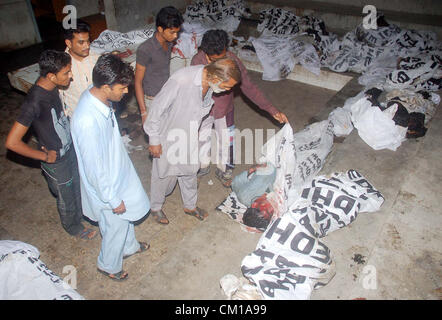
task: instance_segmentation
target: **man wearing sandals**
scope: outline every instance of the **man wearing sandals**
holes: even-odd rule
[[[149,150],[153,158],[151,182],[151,213],[159,223],[168,224],[169,222],[162,208],[165,201],[165,197],[173,191],[176,184],[179,183],[185,213],[194,216],[200,220],[204,220],[209,214],[197,206],[197,172],[199,168],[199,152],[198,148],[199,140],[198,130],[203,118],[209,114],[213,104],[212,93],[225,91],[229,90],[241,80],[240,70],[234,60],[226,58],[204,66],[202,65],[187,67],[179,70],[170,77],[153,101],[151,110],[143,127],[149,138],[150,145]]]
[[[115,280],[124,280],[128,278],[128,273],[122,269],[123,259],[136,253],[146,251],[149,247],[148,243],[138,242],[135,237],[134,222],[139,220],[148,213],[150,206],[149,200],[122,141],[118,126],[112,106],[112,102],[118,102],[128,91],[128,87],[134,76],[132,68],[117,56],[107,53],[99,58],[93,70],[93,86],[82,94],[71,122],[71,129],[73,141],[77,154],[81,184],[82,205],[84,214],[92,220],[98,222],[102,238],[101,249],[97,260],[98,271]]]
[[[234,118],[233,91],[217,94],[213,96],[214,104],[209,116],[205,118],[201,126],[201,131],[209,134],[201,138],[201,144],[205,144],[210,143],[211,134],[211,130],[214,125],[216,133],[219,159],[226,159],[217,164],[216,176],[222,183],[224,187],[230,187],[232,181],[232,177],[234,165],[233,153],[234,129]],[[286,115],[274,107],[267,99],[257,86],[251,82],[245,67],[238,57],[233,53],[228,51],[229,41],[228,34],[223,30],[209,30],[203,36],[198,53],[192,58],[191,65],[207,64],[221,58],[228,57],[235,60],[240,69],[241,75],[241,80],[240,89],[245,95],[261,109],[267,112],[280,123],[284,123],[288,122]],[[210,169],[209,163],[202,162],[200,171],[198,173],[199,176],[208,174]],[[221,139],[222,135],[222,131],[229,131],[230,139]]]
[[[71,69],[71,57],[66,53],[53,50],[45,50],[38,59],[40,76],[36,83],[30,89],[21,109],[21,113],[9,133],[6,142],[7,148],[23,156],[41,161],[41,167],[48,184],[50,191],[57,197],[57,206],[62,226],[69,234],[84,239],[93,239],[98,231],[84,227],[81,221],[83,217],[80,194],[80,185],[77,162],[74,148],[72,142],[69,125],[69,121],[64,113],[62,103],[59,96],[58,88],[65,88],[69,85],[72,76]],[[28,131],[31,124],[38,138],[39,150],[33,149],[21,140]]]

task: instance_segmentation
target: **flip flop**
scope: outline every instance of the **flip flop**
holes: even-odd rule
[[[156,222],[166,225],[169,224],[169,220],[168,219],[164,213],[163,210],[157,211],[155,211],[151,210],[151,214],[154,218]]]
[[[224,172],[220,170],[217,168],[216,172],[215,170],[215,175],[218,180],[222,183],[223,187],[228,188],[230,188],[232,183],[232,180],[231,173]]]
[[[89,228],[85,228],[77,237],[81,239],[90,240],[94,239],[97,235],[97,231]]]
[[[97,269],[98,271],[104,275],[105,275],[109,278],[115,281],[123,281],[128,279],[128,274],[126,271],[122,270],[120,272],[113,274],[107,272],[98,268]]]
[[[195,207],[197,208],[193,211],[187,212],[189,211],[184,211],[185,214],[190,215],[195,217],[201,221],[208,217],[208,213],[205,210],[198,207]]]
[[[149,244],[145,242],[139,242],[140,246],[140,249],[135,252],[135,253],[128,255],[123,256],[123,259],[126,259],[133,255],[141,253],[146,251],[150,248],[150,244]]]

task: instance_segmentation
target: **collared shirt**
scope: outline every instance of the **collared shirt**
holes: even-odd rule
[[[77,156],[80,176],[83,214],[94,221],[98,221],[102,212],[112,214],[112,210],[118,207],[123,200],[127,211],[118,217],[134,222],[140,219],[150,210],[150,203],[139,178],[123,144],[116,119],[113,110],[91,94],[87,89],[82,95],[71,121],[71,133]]]
[[[67,47],[65,51],[71,55],[73,82],[72,80],[69,86],[66,90],[60,90],[60,96],[65,108],[65,114],[71,118],[76,107],[82,93],[92,84],[92,72],[95,65],[99,57],[98,55],[94,54],[90,54],[81,61],[80,61],[75,58],[69,53],[69,49]]]
[[[138,47],[136,55],[136,63],[146,68],[145,74],[143,80],[143,86],[144,94],[148,96],[156,96],[170,76],[170,60],[173,43],[166,42],[169,50],[165,51],[157,39],[156,32],[153,36],[144,42]]]
[[[143,126],[144,130],[149,136],[149,142],[152,146],[161,144],[162,148],[162,154],[160,158],[155,158],[154,161],[157,161],[160,179],[169,176],[189,175],[196,174],[199,168],[198,146],[199,142],[199,136],[198,132],[202,118],[208,114],[213,104],[212,94],[213,90],[209,88],[204,98],[202,96],[202,75],[204,66],[198,65],[183,68],[174,73],[164,85],[160,92],[155,96],[146,121]]]
[[[253,84],[248,75],[246,68],[239,58],[234,53],[227,51],[227,57],[232,58],[236,61],[241,73],[241,79],[240,88],[243,93],[262,110],[269,112],[272,116],[279,112],[268,100],[257,86]],[[212,109],[211,114],[216,120],[224,117],[233,110],[233,104],[234,94],[232,90],[227,92],[213,95],[214,105]],[[200,65],[198,64],[206,65],[208,62],[206,55],[202,50],[199,50],[197,54],[192,58],[191,65]]]

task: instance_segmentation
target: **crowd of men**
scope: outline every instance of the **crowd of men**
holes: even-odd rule
[[[166,198],[179,183],[185,213],[203,221],[209,213],[198,206],[197,178],[210,172],[210,148],[202,148],[210,144],[211,130],[215,128],[220,159],[215,174],[225,187],[230,187],[234,165],[233,156],[234,111],[232,88],[238,85],[244,94],[260,108],[268,112],[280,123],[288,122],[287,117],[276,109],[250,80],[243,64],[234,54],[228,51],[229,39],[224,30],[211,30],[205,33],[198,52],[192,59],[191,66],[182,68],[170,75],[171,49],[179,35],[183,21],[181,13],[175,7],[164,7],[156,15],[156,34],[138,47],[135,71],[117,56],[109,53],[98,56],[90,52],[90,25],[78,19],[76,28],[65,30],[66,51],[45,50],[39,58],[40,77],[29,91],[20,112],[7,137],[6,147],[21,155],[41,161],[41,167],[50,190],[56,198],[58,211],[63,228],[72,236],[88,240],[97,237],[97,231],[83,225],[83,216],[97,222],[102,239],[97,264],[97,270],[113,280],[121,281],[128,279],[128,274],[123,268],[123,260],[132,255],[149,250],[149,244],[135,239],[134,222],[149,214],[160,224],[170,223],[162,207]],[[146,193],[124,146],[114,111],[114,105],[121,100],[133,82],[144,130],[149,140],[149,151],[153,159],[150,186],[150,198]],[[188,157],[200,154],[199,149],[204,149],[205,153],[195,161],[173,162],[167,157],[173,150],[173,142],[168,139],[168,133],[179,130],[189,138],[186,153]],[[38,149],[32,148],[22,140],[32,125],[38,140]],[[192,126],[198,128],[199,134],[191,134]],[[226,131],[230,139],[221,138]]]

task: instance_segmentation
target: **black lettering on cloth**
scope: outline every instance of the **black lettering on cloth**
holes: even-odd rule
[[[323,220],[328,219],[327,213],[326,215],[325,212],[314,207],[311,207],[312,211],[316,212],[315,213],[315,222],[318,223],[322,222]]]
[[[327,193],[326,195],[322,195],[321,192],[323,189],[324,188],[316,187],[314,190],[314,192],[312,198],[312,202],[315,203],[320,203],[320,200],[326,206],[330,206],[331,203],[333,199],[334,193],[332,190],[328,190],[324,189],[328,192]]]
[[[330,215],[338,224],[340,227],[344,227],[346,226],[345,222],[344,222],[341,220],[339,215],[332,212],[328,210],[326,210],[326,214]]]
[[[347,175],[348,173],[348,177],[352,180],[356,178],[358,178],[362,176],[359,172],[353,169],[349,170],[348,169]]]
[[[280,255],[276,258],[275,263],[275,265],[279,268],[296,268],[301,266],[291,261]]]
[[[288,224],[285,229],[281,229],[277,228],[282,218],[278,218],[271,226],[267,232],[266,232],[265,236],[267,239],[271,239],[274,233],[276,233],[280,235],[278,242],[283,245],[292,233],[295,228],[295,225],[291,223]]]
[[[292,288],[296,291],[296,285],[304,283],[306,279],[306,277],[301,275],[296,275],[288,274],[286,278],[282,280],[279,280],[279,279],[274,282],[266,280],[260,280],[259,282],[259,286],[263,292],[265,294],[270,297],[274,297],[275,291],[276,290],[281,290],[288,291],[289,287],[284,284],[294,287]]]
[[[343,195],[341,195],[337,197],[334,203],[334,207],[337,209],[340,209],[347,215],[352,211],[355,205],[356,201],[354,198]]]
[[[321,242],[319,241],[317,241],[318,246],[322,248],[316,248],[315,254],[312,254],[311,257],[320,262],[325,264],[329,264],[331,262],[330,249]]]
[[[383,195],[378,191],[365,179],[361,179],[359,180],[353,181],[360,186],[360,187],[365,188],[367,193],[376,195],[378,197],[384,199]]]
[[[33,257],[28,257],[28,260],[33,264],[39,260]]]
[[[308,199],[311,188],[306,188],[304,189],[303,190],[301,196],[302,198],[307,199]],[[308,208],[302,208],[306,210]]]
[[[293,178],[291,174],[287,174],[286,176],[285,174],[285,179],[286,185],[288,189],[291,189]]]
[[[297,252],[308,255],[312,250],[314,246],[315,242],[315,238],[309,236],[303,232],[298,232],[292,240],[290,245],[291,249]],[[301,241],[306,242],[303,248],[300,248]],[[303,240],[307,240],[308,241],[303,241]]]
[[[263,265],[255,267],[256,268],[250,268],[244,265],[241,268],[241,272],[245,275],[253,275],[259,273],[264,267]]]
[[[10,254],[2,254],[0,257],[0,262],[1,262]]]
[[[407,73],[403,71],[399,71],[397,74],[397,79],[398,83],[405,83],[409,81],[410,79],[410,77],[406,74]]]
[[[330,182],[328,182],[332,180],[333,179],[329,179],[329,181],[325,180],[321,180],[317,181],[318,188],[321,184],[322,185],[334,188],[338,190],[341,188],[337,185]],[[340,182],[339,180],[338,182]]]
[[[270,281],[266,280],[260,280],[259,282],[259,286],[264,294],[268,296],[273,298],[275,295],[275,290],[283,290],[288,291],[289,287],[284,286],[284,282],[279,280],[275,282]],[[295,289],[296,285],[292,284]],[[291,284],[290,281],[289,284]]]
[[[264,274],[271,275],[278,277],[280,279],[287,277],[290,273],[290,269],[286,268],[270,268],[266,270],[265,269]]]
[[[269,260],[274,259],[272,258],[276,255],[270,251],[266,251],[260,248],[258,248],[252,253],[259,257],[262,264],[266,263]]]
[[[310,222],[310,219],[308,215],[305,215],[299,219],[299,223],[305,227],[310,233],[312,235],[316,237],[318,237],[319,236],[317,232],[313,227]]]

